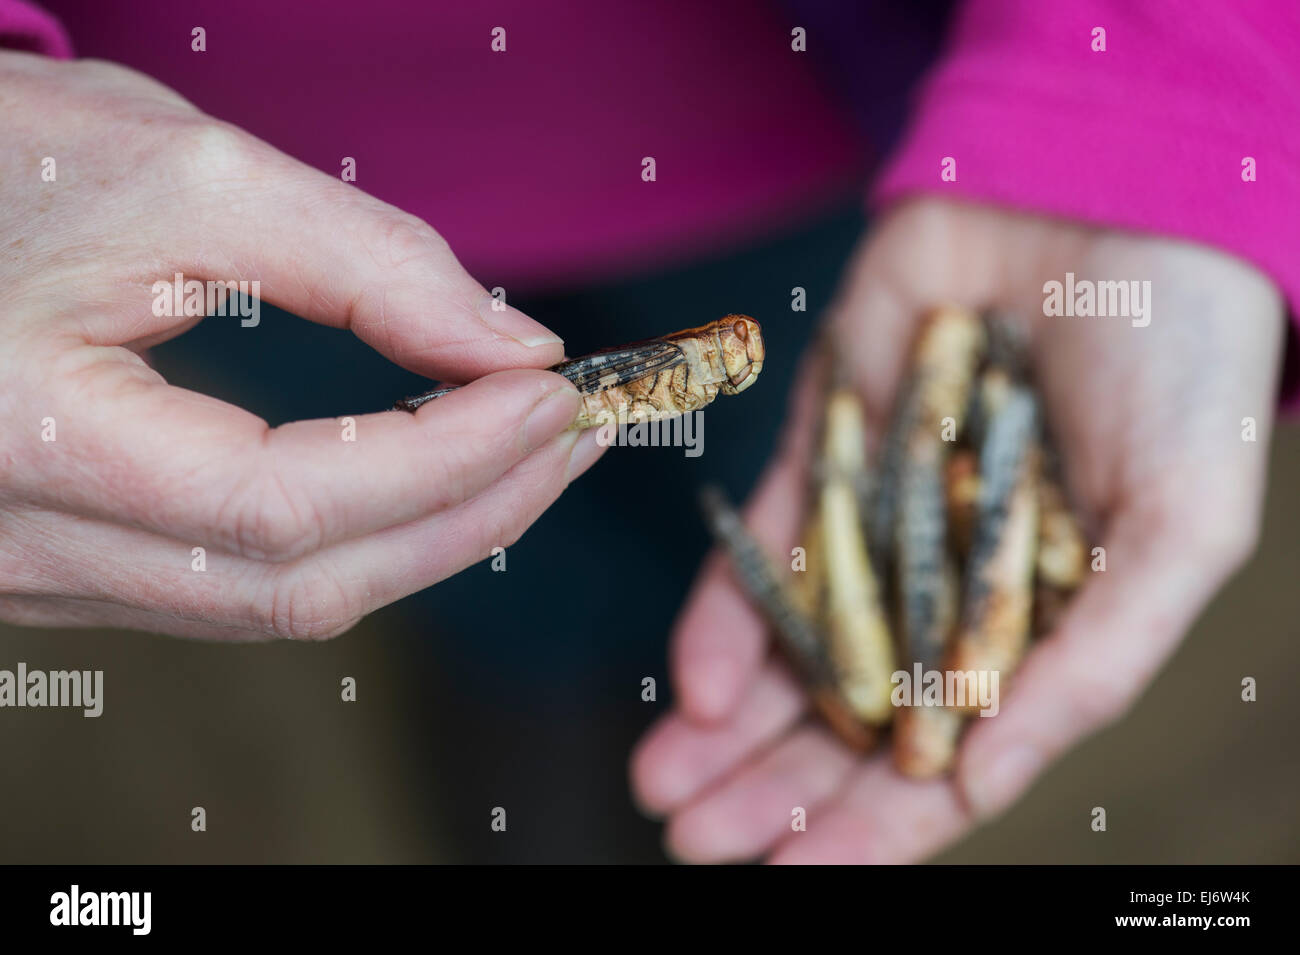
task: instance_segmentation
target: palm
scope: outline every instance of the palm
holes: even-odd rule
[[[919,784],[896,775],[885,755],[857,759],[818,724],[804,721],[803,696],[778,662],[766,659],[765,630],[716,559],[709,563],[678,624],[673,653],[681,707],[652,730],[633,759],[634,787],[647,807],[670,814],[668,842],[681,857],[705,862],[770,854],[777,861],[911,861],[932,852],[1019,795],[1044,764],[1089,731],[1118,716],[1148,680],[1225,577],[1245,558],[1255,539],[1283,328],[1279,295],[1260,273],[1221,254],[1184,243],[1110,233],[983,209],[928,202],[906,206],[885,222],[852,263],[833,317],[877,429],[887,413],[917,316],[935,302],[1002,307],[1031,318],[1031,351],[1051,426],[1066,454],[1070,489],[1106,554],[1106,571],[1093,576],[1059,626],[1028,655],[997,718],[977,721],[965,738],[952,779]],[[796,397],[787,443],[761,484],[747,514],[753,530],[779,554],[794,542],[812,404],[808,390]],[[1128,318],[1043,318],[1043,283],[1069,273],[1097,280],[1151,280],[1151,324],[1135,328]],[[790,831],[793,808],[808,810],[807,832]],[[1258,441],[1242,441],[1243,417],[1257,421]]]

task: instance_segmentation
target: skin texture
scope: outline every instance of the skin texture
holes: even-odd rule
[[[594,437],[565,431],[578,411],[579,398],[567,380],[543,370],[564,357],[560,339],[516,310],[499,311],[430,226],[197,111],[172,91],[130,70],[96,61],[62,63],[22,53],[0,56],[0,289],[0,606],[0,620],[33,625],[106,625],[218,639],[319,638],[341,634],[365,613],[442,579],[510,544],[601,453]],[[420,375],[474,383],[412,415],[399,411],[355,416],[356,442],[345,443],[337,420],[303,421],[276,428],[232,405],[170,386],[142,358],[145,348],[185,332],[198,318],[154,316],[152,284],[179,271],[188,279],[259,280],[262,298],[315,322],[348,329],[388,358]],[[206,548],[206,572],[191,570],[193,547]],[[42,182],[42,158],[57,161],[57,181]],[[45,418],[55,419],[57,441],[40,440]]]
[[[631,759],[633,793],[647,811],[667,817],[666,844],[673,856],[696,863],[761,858],[780,863],[903,862],[922,860],[1016,800],[1045,766],[1085,735],[1120,717],[1158,670],[1210,598],[1253,551],[1257,538],[1284,330],[1282,299],[1272,282],[1249,265],[1214,250],[1172,240],[1118,233],[969,205],[919,199],[899,206],[868,237],[850,265],[832,316],[868,410],[870,439],[881,434],[918,316],[938,301],[971,307],[1000,306],[1033,318],[1029,345],[1050,425],[1066,458],[1068,486],[1107,553],[1107,572],[1089,573],[1074,603],[1024,659],[997,717],[972,721],[950,778],[916,783],[897,774],[886,755],[856,757],[823,727],[807,721],[807,702],[779,663],[769,659],[765,629],[716,556],[709,558],[677,623],[671,654],[679,708],[650,729]],[[772,553],[788,553],[795,540],[815,403],[812,383],[795,392],[785,440],[747,507],[747,524]],[[1071,271],[1081,279],[1151,279],[1154,305],[1150,326],[1135,329],[1126,318],[1043,318],[1043,283]],[[807,809],[808,831],[791,832],[791,809]],[[1242,417],[1258,422],[1258,442],[1241,441]]]

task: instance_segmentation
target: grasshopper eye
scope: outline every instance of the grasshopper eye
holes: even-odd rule
[[[736,321],[733,325],[732,329],[737,338],[743,342],[747,341],[748,335],[748,327],[744,321]]]

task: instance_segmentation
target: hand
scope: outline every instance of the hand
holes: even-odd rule
[[[132,71],[97,62],[60,63],[25,54],[0,53],[0,249],[0,412],[0,620],[37,625],[106,625],[213,638],[324,637],[340,633],[367,612],[446,577],[510,544],[599,453],[593,436],[564,431],[577,414],[579,396],[563,377],[538,370],[563,359],[561,340],[516,310],[493,311],[489,294],[462,269],[442,239],[424,223],[199,112],[171,91]],[[185,332],[199,317],[155,316],[153,283],[184,279],[259,280],[263,299],[317,322],[345,328],[402,366],[428,376],[461,381],[487,377],[418,411],[356,415],[354,443],[336,420],[305,421],[275,428],[234,406],[168,385],[140,357],[146,347]],[[206,550],[206,570],[193,570],[196,546]],[[53,182],[41,178],[46,156],[55,159]]]
[[[722,861],[764,856],[775,862],[902,862],[922,859],[1013,802],[1048,763],[1088,733],[1119,717],[1152,677],[1214,592],[1251,553],[1257,537],[1284,329],[1280,293],[1261,273],[1225,254],[1184,242],[1119,233],[940,201],[915,201],[895,210],[856,255],[831,318],[868,407],[873,441],[880,437],[920,314],[935,303],[1004,307],[1034,318],[1030,346],[1048,417],[1066,459],[1068,484],[1107,552],[1107,570],[1092,575],[1054,632],[1035,644],[1005,690],[999,716],[972,721],[951,779],[918,783],[896,774],[886,753],[857,759],[817,722],[804,721],[808,704],[782,664],[768,660],[765,627],[737,590],[723,561],[711,556],[677,624],[672,660],[680,707],[651,730],[632,758],[633,787],[643,806],[666,815],[669,851],[687,861]],[[762,480],[747,511],[748,523],[775,555],[789,554],[798,533],[806,457],[814,411],[810,389],[797,394],[784,447]],[[1043,284],[1070,273],[1096,280],[1151,279],[1153,306],[1149,327],[1137,327],[1127,318],[1043,317]],[[807,809],[807,832],[791,832],[791,810]],[[1241,440],[1245,416],[1258,422],[1258,443]]]

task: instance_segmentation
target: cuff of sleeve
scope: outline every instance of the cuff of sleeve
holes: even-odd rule
[[[1261,270],[1279,286],[1290,308],[1290,337],[1284,369],[1282,403],[1287,410],[1300,410],[1300,349],[1295,348],[1300,316],[1300,146],[1287,140],[1278,120],[1259,114],[1216,128],[1197,127],[1184,121],[1161,124],[1138,98],[1124,105],[1060,103],[1036,100],[1023,89],[1001,89],[939,77],[927,92],[923,106],[896,154],[889,160],[872,190],[870,204],[877,209],[912,194],[929,194],[997,204],[1024,211],[1193,240],[1233,253]],[[956,161],[956,181],[941,181],[941,165],[948,156]],[[1244,158],[1254,158],[1257,181],[1243,181]]]
[[[0,0],[0,48],[36,53],[60,59],[69,59],[74,55],[71,40],[57,19],[47,12],[33,5],[17,0]]]

